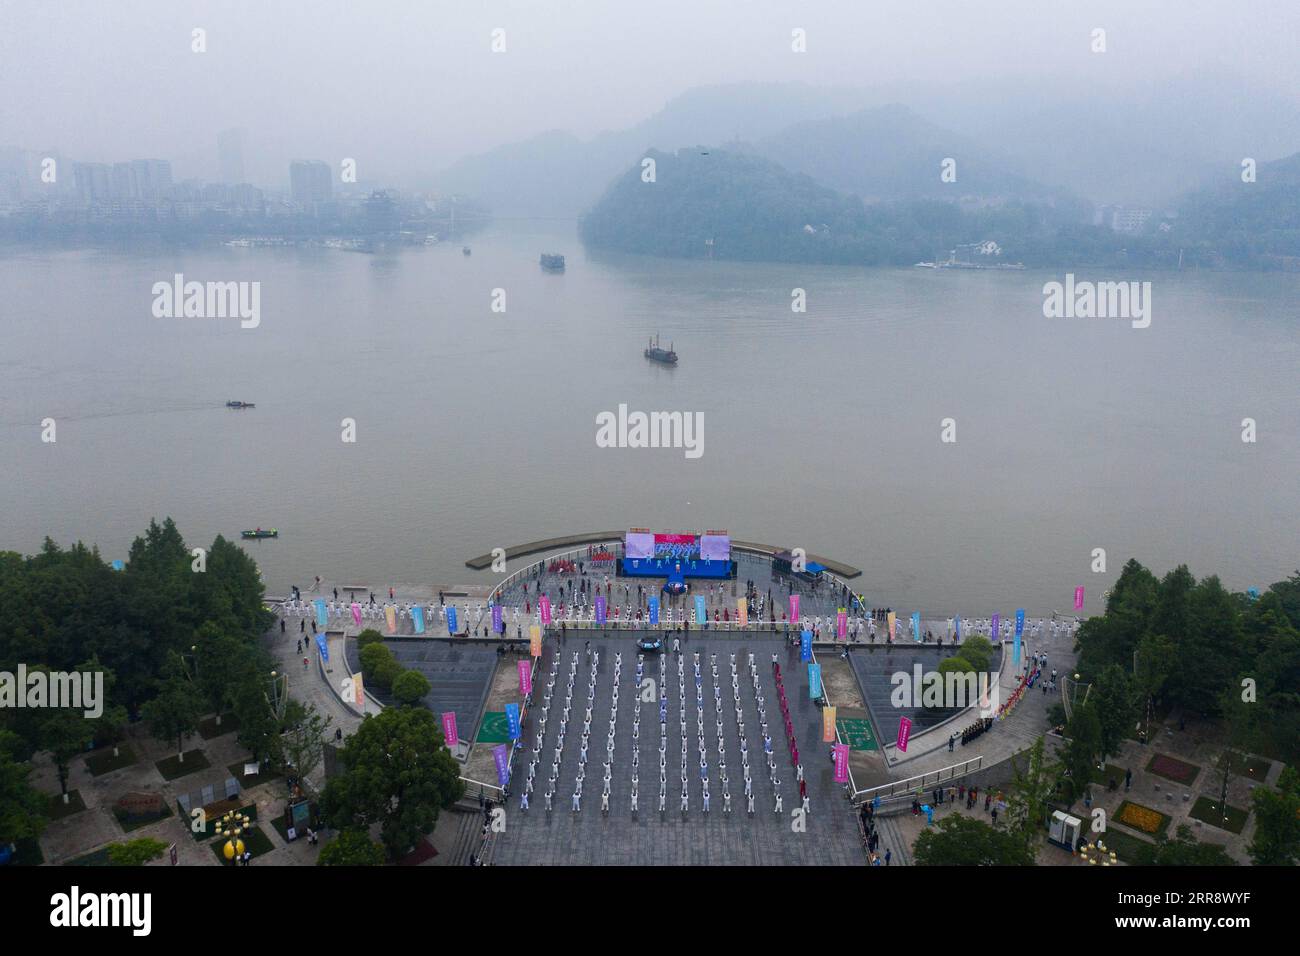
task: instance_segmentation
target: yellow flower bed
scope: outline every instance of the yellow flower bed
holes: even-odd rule
[[[1164,818],[1161,813],[1132,803],[1126,803],[1118,817],[1119,821],[1148,833],[1154,834],[1159,831]]]

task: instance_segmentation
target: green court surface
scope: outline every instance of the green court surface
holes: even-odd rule
[[[869,721],[865,719],[838,719],[837,728],[843,740],[848,743],[851,750],[860,751],[874,751],[878,749]]]
[[[477,742],[488,743],[504,743],[509,742],[508,724],[505,712],[489,712],[484,714],[477,738]]]

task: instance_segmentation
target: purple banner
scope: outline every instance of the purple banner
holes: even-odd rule
[[[598,625],[604,626],[606,622],[607,608],[606,598],[603,596],[597,596],[595,599],[595,620]]]
[[[505,787],[509,780],[508,749],[506,744],[500,744],[493,749],[494,760],[498,776],[499,785]]]
[[[833,746],[834,758],[834,782],[839,783],[846,783],[848,780],[848,768],[847,764],[849,751],[848,745],[841,743],[837,743]]]
[[[532,689],[531,678],[531,661],[527,660],[519,660],[518,665],[519,687],[521,695],[526,697],[530,694]]]
[[[1000,615],[997,613],[993,613],[991,619],[991,639],[996,642],[1000,639]]]
[[[499,604],[492,605],[492,624],[494,632],[503,633],[504,629],[502,606]]]

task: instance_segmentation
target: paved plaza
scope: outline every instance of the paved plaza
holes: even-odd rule
[[[585,636],[547,641],[514,769],[505,830],[493,844],[490,860],[493,864],[863,865],[864,857],[843,785],[834,784],[829,745],[821,741],[821,711],[808,695],[806,667],[799,662],[798,650],[776,636],[705,636],[692,631],[679,653],[644,654],[642,684],[637,684],[638,649],[631,634],[591,641],[589,658]],[[795,824],[801,791],[786,739],[774,678],[773,653],[781,667],[807,789],[810,812],[802,827]],[[766,759],[758,695],[762,695],[777,782]],[[574,676],[571,709],[561,747],[560,727],[570,674]],[[520,794],[526,789],[530,765],[534,768],[529,810],[521,809]],[[747,760],[755,804],[750,816],[744,778]],[[592,715],[584,765],[583,732],[588,705]],[[603,809],[606,761],[609,765],[608,810]],[[584,777],[578,811],[573,810],[580,771]],[[632,809],[633,775],[637,780],[637,810]],[[758,681],[757,691],[749,663],[752,653]],[[549,708],[545,696],[554,672]],[[546,792],[552,791],[551,810],[546,809]],[[696,654],[700,665],[698,686],[695,671]]]

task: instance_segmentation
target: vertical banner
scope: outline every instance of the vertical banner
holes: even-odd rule
[[[448,605],[446,609],[446,616],[449,634],[454,635],[457,630],[457,611],[456,607],[452,605]]]
[[[396,608],[391,605],[386,605],[384,613],[387,626],[389,633],[395,633],[397,629]]]
[[[848,768],[847,764],[848,760],[849,749],[848,745],[841,743],[836,743],[833,748],[834,758],[834,782],[839,783],[848,783]]]
[[[800,638],[800,658],[801,662],[811,661],[812,653],[812,634],[811,630],[802,630]]]
[[[800,595],[793,593],[789,595],[790,609],[790,619],[791,623],[798,623],[800,612]]]
[[[329,663],[329,656],[326,636],[323,632],[316,635],[316,641],[320,655],[321,661],[327,664]]]
[[[649,624],[656,625],[659,623],[659,597],[651,596],[648,601]]]
[[[814,662],[808,664],[808,676],[810,697],[814,699],[821,696],[822,691],[821,684],[821,679],[820,664]]]
[[[896,745],[899,752],[906,753],[912,725],[912,721],[908,717],[904,716],[900,718]]]
[[[996,643],[1000,640],[1000,613],[993,613],[991,617],[991,640]]]
[[[695,606],[695,617],[697,625],[703,625],[707,620],[707,612],[705,598],[697,595],[694,600]]]
[[[1021,643],[1024,626],[1025,616],[1024,609],[1017,609],[1015,613],[1015,623],[1013,653],[1013,665],[1019,665],[1021,656]]]
[[[413,605],[411,609],[411,615],[414,633],[421,634],[425,634],[425,625],[423,609],[420,605]]]
[[[355,624],[359,629],[362,625],[362,610],[360,604],[355,602],[351,606],[351,612]]]
[[[551,607],[549,599],[546,595],[542,595],[539,599],[539,608],[541,619],[541,623],[548,626],[552,623]]]
[[[890,610],[887,614],[888,635],[891,640],[895,637],[896,627],[896,613]]]
[[[530,626],[530,648],[531,656],[535,658],[541,657],[543,652],[542,647],[542,633],[540,625],[534,624]]]
[[[956,640],[960,642],[962,638],[962,623],[960,615],[954,615],[954,632]]]
[[[912,612],[911,618],[914,641],[920,642],[923,638],[921,616],[919,612]]]
[[[323,598],[316,598],[313,603],[316,613],[317,624],[320,630],[325,630],[328,625],[328,619],[326,607],[326,603]]]
[[[531,668],[532,664],[531,660],[520,660],[517,664],[518,669],[519,689],[521,696],[527,697],[531,692],[532,688],[531,677]]]
[[[844,641],[847,637],[847,610],[841,607],[837,612],[837,638]]]
[[[354,696],[353,703],[356,707],[364,713],[365,701],[364,693],[363,674],[358,672],[353,675],[353,692]]]
[[[606,625],[607,615],[607,603],[606,599],[602,594],[595,597],[594,611],[596,624],[602,627]]]
[[[504,629],[503,610],[501,604],[497,603],[492,605],[492,628],[495,633],[503,633]]]
[[[1075,588],[1074,603],[1074,610],[1082,610],[1084,605],[1084,599],[1085,589],[1082,585]]]
[[[459,742],[456,715],[454,711],[443,712],[441,716],[442,725],[446,746],[453,749],[457,747]]]
[[[504,744],[500,744],[493,749],[493,755],[498,777],[499,785],[504,788],[509,780],[509,770],[507,746]]]
[[[833,706],[827,706],[822,708],[822,738],[823,742],[832,742],[836,740],[836,708]]]
[[[748,602],[746,598],[737,598],[737,619],[740,626],[745,627],[748,623]]]
[[[518,703],[509,703],[505,705],[505,712],[508,728],[508,736],[511,741],[517,741],[521,735],[520,716],[520,708]]]

